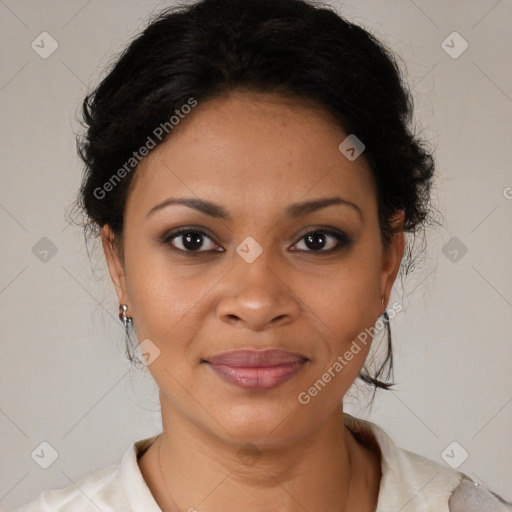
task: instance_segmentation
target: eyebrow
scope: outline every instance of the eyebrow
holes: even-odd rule
[[[215,203],[205,200],[194,198],[169,198],[156,205],[147,213],[146,218],[155,213],[171,205],[183,205],[201,212],[212,217],[231,221],[232,217],[224,207]],[[313,212],[332,205],[339,205],[348,206],[357,211],[362,219],[362,213],[360,208],[354,203],[345,199],[336,196],[336,197],[323,198],[299,203],[294,203],[289,206],[285,212],[285,218],[296,218]]]

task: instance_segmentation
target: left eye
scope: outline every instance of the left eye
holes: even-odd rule
[[[346,235],[336,232],[321,230],[315,230],[305,234],[296,245],[298,246],[302,240],[310,250],[306,250],[306,252],[328,252],[332,250],[336,250],[346,245],[350,242]],[[305,249],[297,249],[301,251]],[[329,244],[329,238],[331,241]]]

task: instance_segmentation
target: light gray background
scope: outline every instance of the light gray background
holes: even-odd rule
[[[170,2],[100,1],[26,1],[0,0],[1,74],[0,82],[1,148],[0,224],[2,236],[0,276],[1,353],[0,364],[0,428],[1,436],[0,505],[5,511],[31,499],[42,490],[64,486],[110,464],[118,463],[131,442],[160,431],[157,389],[148,372],[131,371],[124,357],[123,329],[117,317],[117,301],[98,245],[90,263],[80,229],[67,225],[64,214],[78,189],[81,169],[74,147],[75,114],[86,92],[95,85],[114,55],[142,28],[148,16]],[[442,451],[455,440],[470,456],[457,468],[512,501],[512,371],[512,275],[511,260],[512,180],[510,150],[512,108],[511,35],[512,4],[511,0],[435,1],[418,0],[368,1],[336,2],[342,14],[372,30],[402,57],[415,98],[419,122],[437,150],[437,203],[445,218],[445,227],[431,233],[427,257],[406,282],[404,295],[398,285],[392,301],[403,301],[405,310],[392,321],[398,386],[391,392],[379,392],[370,415],[362,392],[347,401],[345,410],[380,424],[401,446],[444,464]],[[45,440],[58,451],[58,460],[44,471],[31,459],[31,452]],[[30,45],[45,30],[58,42],[58,48],[47,60],[40,57]],[[455,30],[470,44],[467,50],[454,60],[440,45]],[[58,248],[56,254],[43,263],[31,250],[45,236]],[[456,236],[468,250],[457,262],[451,261],[441,249]],[[461,457],[461,448],[456,447],[452,459]]]

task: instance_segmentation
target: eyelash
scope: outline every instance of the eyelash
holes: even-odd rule
[[[210,239],[215,243],[210,236],[200,229],[189,227],[184,227],[163,236],[160,241],[163,245],[168,246],[171,250],[194,257],[198,256],[205,253],[216,252],[223,252],[218,250],[203,251],[199,250],[195,251],[189,250],[185,250],[175,247],[170,243],[173,239],[185,234],[198,234]],[[317,228],[307,232],[297,241],[295,245],[308,236],[314,233],[320,233],[332,236],[338,241],[338,245],[328,250],[304,250],[302,249],[296,250],[293,252],[301,252],[323,254],[331,254],[340,250],[350,245],[352,241],[345,233],[334,231],[330,229]]]

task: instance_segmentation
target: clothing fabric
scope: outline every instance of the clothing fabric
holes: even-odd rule
[[[344,423],[362,443],[380,452],[382,473],[376,512],[512,512],[512,505],[496,494],[471,480],[467,475],[398,446],[382,428],[371,422],[343,413]],[[155,500],[142,475],[137,460],[159,436],[155,435],[132,443],[119,464],[112,465],[63,488],[44,491],[34,500],[10,512],[107,512],[162,512]]]

